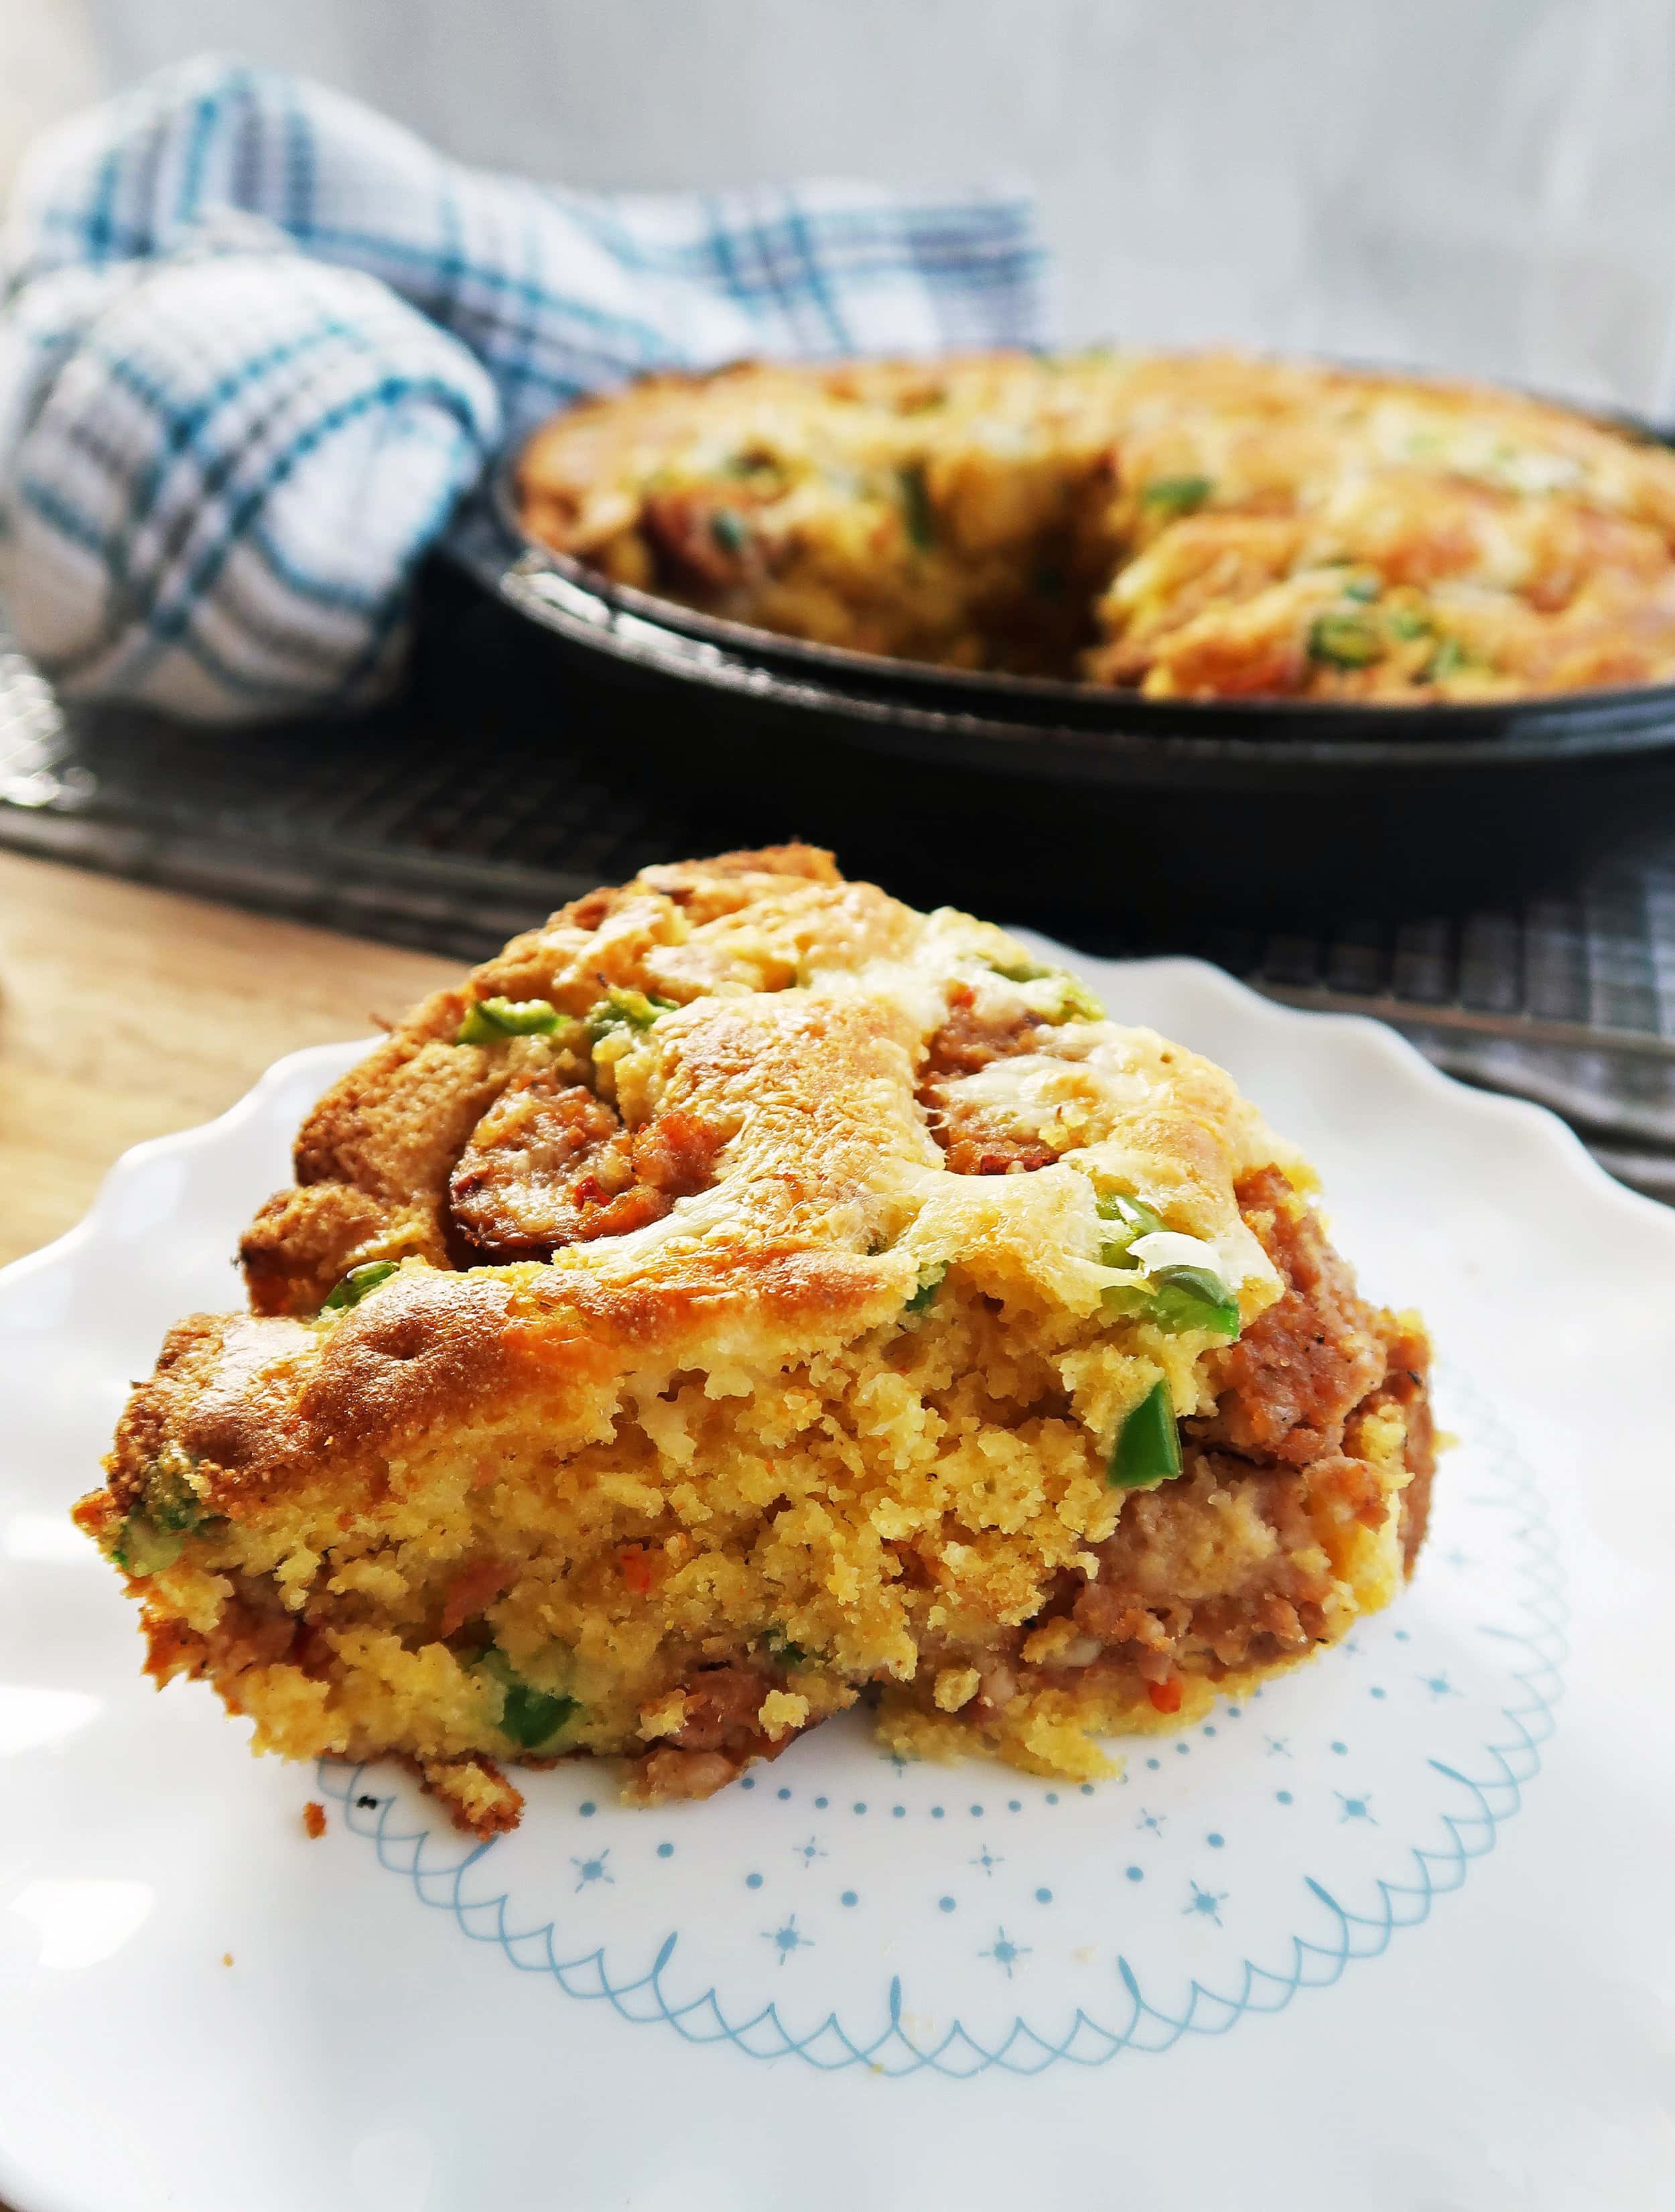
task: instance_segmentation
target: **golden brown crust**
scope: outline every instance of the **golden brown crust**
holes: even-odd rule
[[[925,362],[736,366],[701,377],[661,376],[561,414],[531,438],[519,465],[523,519],[533,535],[628,582],[761,627],[861,651],[1136,687],[1158,698],[1295,695],[1371,702],[1479,699],[1668,679],[1675,672],[1675,458],[1565,409],[1484,387],[1223,354],[1169,356],[1120,353],[1043,358],[1011,353]]]
[[[986,945],[1010,942],[975,924],[927,922],[869,885],[845,884],[827,854],[792,847],[651,870],[622,889],[574,902],[476,972],[465,993],[439,994],[329,1093],[306,1122],[298,1147],[299,1188],[270,1201],[245,1244],[252,1302],[262,1312],[315,1311],[333,1265],[413,1254],[444,1268],[485,1254],[546,1253],[578,1242],[588,1213],[632,1190],[692,1200],[713,1179],[728,1199],[701,1241],[671,1237],[616,1280],[607,1263],[622,1229],[606,1226],[598,1275],[564,1281],[590,1316],[616,1311],[635,1342],[725,1285],[793,1316],[823,1305],[837,1327],[856,1298],[889,1302],[906,1276],[901,1265],[865,1267],[865,1245],[889,1238],[918,1203],[918,1182],[950,1130],[975,1129],[992,1150],[1016,1109],[961,1094],[960,1079],[997,1050],[1058,1053],[1073,1030],[996,980]],[[1190,1056],[1164,1054],[1149,1085],[1120,1115],[1128,1143],[1158,1152],[1175,1181],[1193,1159],[1202,1206],[1224,1224],[1236,1222],[1227,1157],[1207,1132],[1241,1111],[1229,1085],[1206,1094]],[[544,1181],[535,1189],[515,1160],[519,1098],[568,1102],[607,1171],[579,1201],[549,1128]],[[490,1046],[451,1042],[476,999],[550,1006],[555,1031]],[[657,1018],[643,1054],[609,1059],[633,1034],[592,1042],[585,1022],[614,989],[676,1008]],[[1112,1115],[1097,1079],[1065,1066],[1065,1083],[1089,1091],[1087,1107],[1060,1117],[1066,1134]],[[962,966],[978,976],[989,1013],[972,1015],[976,989]],[[953,1042],[963,1025],[980,1042],[974,1054]],[[641,1199],[642,1226],[668,1209]],[[612,1151],[611,1115],[622,1121],[626,1143]],[[592,1110],[572,1093],[604,1093]]]
[[[792,844],[647,870],[634,884],[576,900],[474,972],[469,988],[433,995],[323,1098],[305,1121],[295,1147],[297,1187],[267,1201],[241,1242],[241,1255],[252,1306],[258,1313],[312,1315],[352,1267],[412,1255],[440,1267],[523,1244],[533,1254],[573,1240],[585,1206],[549,1235],[498,1215],[493,1199],[473,1202],[488,1180],[467,1150],[509,1149],[492,1109],[507,1091],[548,1094],[592,1077],[589,1042],[580,1021],[612,986],[654,988],[660,1000],[683,1000],[713,985],[774,989],[795,980],[798,944],[826,918],[863,945],[866,928],[855,929],[854,900],[901,913],[868,886],[844,886],[828,853]],[[470,1006],[493,998],[549,1002],[566,1024],[562,1038],[518,1037],[501,1046],[458,1042]],[[623,1181],[677,1196],[693,1189],[696,1153],[725,1139],[725,1115],[646,1147]],[[786,908],[787,945],[777,954],[750,927],[730,931],[729,921],[778,901]],[[643,1200],[638,1209],[647,1220],[667,1208]]]

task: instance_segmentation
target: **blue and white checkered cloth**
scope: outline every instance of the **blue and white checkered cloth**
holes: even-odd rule
[[[676,198],[585,194],[465,169],[352,100],[280,73],[206,58],[172,69],[60,129],[33,151],[17,182],[4,238],[0,345],[0,605],[16,638],[70,697],[124,698],[202,719],[246,720],[376,697],[399,665],[411,576],[494,457],[565,402],[658,367],[705,368],[742,356],[810,357],[1036,343],[1041,336],[1041,260],[1029,201],[998,192],[926,200],[840,182]]]

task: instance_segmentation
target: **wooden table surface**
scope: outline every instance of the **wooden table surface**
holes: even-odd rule
[[[130,1145],[214,1117],[240,1097],[272,1060],[300,1047],[365,1035],[375,1017],[395,1018],[419,996],[459,974],[457,964],[103,878],[78,869],[0,853],[0,1265],[52,1239],[80,1218],[109,1164]]]

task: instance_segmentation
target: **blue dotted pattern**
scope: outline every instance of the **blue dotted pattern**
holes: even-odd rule
[[[321,1787],[343,1804],[349,1828],[374,1840],[380,1865],[406,1875],[426,1905],[450,1912],[468,1939],[498,1944],[518,1970],[548,1972],[570,1997],[608,2002],[625,2021],[664,2023],[689,2043],[728,2042],[751,2057],[797,2057],[823,2072],[863,2065],[893,2079],[925,2072],[966,2079],[994,2069],[1030,2076],[1059,2062],[1100,2065],[1125,2051],[1164,2051],[1188,2035],[1223,2035],[1247,2014],[1281,2012],[1300,1991],[1334,1985],[1351,1962],[1381,1956],[1398,1930],[1422,1923],[1436,1899],[1461,1887],[1473,1863],[1492,1850],[1500,1826],[1518,1811],[1552,1729],[1566,1649],[1557,1549],[1535,1483],[1514,1461],[1504,1433],[1496,1435],[1505,1492],[1484,1500],[1511,1516],[1526,1630],[1495,1632],[1516,1644],[1521,1699],[1502,1709],[1508,1733],[1484,1747],[1475,1774],[1435,1759],[1428,1764],[1456,1795],[1454,1809],[1443,1814],[1444,1847],[1411,1850],[1409,1879],[1377,1881],[1364,1910],[1344,1902],[1310,1875],[1302,1878],[1317,1911],[1309,1934],[1295,1936],[1282,1962],[1265,1966],[1247,1960],[1232,1985],[1218,1990],[1193,1979],[1184,2003],[1162,2006],[1149,1998],[1126,1957],[1116,1960],[1123,2008],[1106,2021],[1079,2008],[1065,2032],[1047,2035],[1017,2015],[1003,2036],[986,2041],[958,2022],[933,2039],[922,2039],[908,2027],[901,1979],[892,1978],[877,2027],[859,2035],[832,2014],[804,2033],[783,2021],[774,2002],[732,2018],[714,1988],[693,1999],[676,1999],[663,1986],[680,1939],[668,1935],[646,1972],[620,1978],[600,1948],[562,1958],[553,1924],[514,1930],[507,1895],[469,1899],[464,1878],[494,1846],[480,1845],[457,1861],[439,1864],[429,1830],[399,1827],[397,1799],[362,1790],[364,1770],[321,1764]],[[1030,1948],[998,1926],[986,1952],[1009,1978]],[[797,1950],[812,1948],[792,1914],[780,1927],[761,1931],[782,1964]],[[1184,1914],[1219,1926],[1223,1894],[1192,1881]],[[1376,1820],[1369,1797],[1337,1793],[1344,1820]],[[1271,1753],[1291,1756],[1283,1739],[1268,1738]],[[936,1899],[944,1914],[957,1909],[954,1896]],[[1130,1864],[1127,1879],[1143,1881],[1144,1869]],[[846,1890],[841,1905],[858,1905],[858,1893]],[[1292,1791],[1279,1789],[1275,1800],[1290,1805]]]

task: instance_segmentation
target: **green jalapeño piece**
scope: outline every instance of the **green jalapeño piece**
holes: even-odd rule
[[[533,1751],[556,1735],[580,1708],[576,1700],[568,1697],[551,1695],[518,1681],[507,1688],[500,1724],[504,1733],[522,1748]]]
[[[983,963],[992,973],[1018,985],[1053,980],[1059,987],[1057,1004],[1036,1018],[1055,1025],[1071,1021],[1095,1021],[1106,1019],[1106,1009],[1083,982],[1062,969],[1039,963],[1024,957],[1009,961],[986,956]]]
[[[1097,1198],[1096,1211],[1101,1219],[1114,1224],[1111,1237],[1101,1248],[1101,1265],[1118,1267],[1128,1259],[1132,1245],[1141,1237],[1159,1231],[1163,1224],[1155,1211],[1140,1200],[1123,1194],[1109,1194]]]
[[[1409,642],[1432,634],[1433,627],[1428,615],[1407,607],[1399,607],[1392,611],[1387,617],[1387,626],[1391,635],[1400,641]]]
[[[1214,489],[1211,480],[1199,474],[1157,477],[1145,486],[1141,495],[1143,505],[1171,519],[1193,513],[1209,500]]]
[[[713,514],[710,522],[711,536],[722,550],[735,556],[742,552],[750,541],[750,530],[743,519],[734,509],[719,508]]]
[[[178,1462],[171,1465],[157,1464],[147,1485],[144,1512],[155,1528],[168,1533],[194,1533],[212,1517],[196,1492],[191,1487]]]
[[[111,1553],[113,1562],[135,1577],[147,1577],[173,1566],[180,1556],[185,1538],[197,1532],[215,1518],[187,1482],[179,1465],[159,1465],[151,1471],[143,1504],[136,1507],[125,1518]]]
[[[461,1044],[494,1044],[514,1036],[548,1034],[556,1029],[561,1018],[558,1011],[545,1000],[516,1001],[499,996],[476,1000],[469,1009],[454,1041]]]
[[[613,1030],[625,1028],[636,1031],[648,1030],[663,1012],[675,1010],[677,1002],[647,994],[631,988],[610,987],[604,997],[590,1010],[586,1020],[589,1034],[595,1044]]]
[[[113,1563],[136,1578],[143,1578],[162,1571],[176,1564],[184,1547],[185,1529],[161,1528],[144,1511],[136,1510],[126,1516],[111,1555]]]
[[[1048,1019],[1056,1025],[1073,1021],[1095,1022],[1106,1019],[1105,1009],[1091,992],[1076,977],[1066,975],[1062,979],[1060,998],[1057,1007]]]
[[[1173,1334],[1199,1329],[1234,1339],[1241,1334],[1241,1319],[1237,1303],[1222,1279],[1210,1269],[1186,1266],[1171,1266],[1156,1271],[1150,1316],[1162,1332]]]
[[[936,542],[936,517],[926,484],[923,465],[916,463],[902,466],[898,472],[905,532],[911,544],[919,551],[932,550]]]
[[[343,1310],[353,1308],[371,1291],[380,1285],[397,1272],[398,1262],[392,1261],[365,1263],[351,1269],[324,1301],[322,1310]]]
[[[1375,625],[1363,616],[1344,613],[1326,613],[1316,618],[1308,633],[1308,652],[1313,659],[1344,668],[1362,668],[1383,657],[1384,645]]]
[[[1112,1486],[1130,1490],[1155,1488],[1182,1474],[1183,1462],[1173,1404],[1167,1380],[1161,1376],[1142,1400],[1126,1415],[1108,1462],[1108,1479]]]
[[[521,1679],[499,1649],[492,1647],[477,1662],[477,1670],[501,1686],[504,1693],[499,1725],[503,1734],[523,1750],[537,1750],[559,1733],[580,1709],[577,1699],[546,1692]]]
[[[902,1310],[904,1316],[922,1314],[928,1310],[948,1273],[948,1267],[945,1264],[932,1272],[906,1302]]]
[[[126,1517],[111,1549],[111,1560],[130,1576],[160,1575],[179,1559],[187,1538],[215,1519],[186,1478],[180,1460],[165,1454],[146,1479],[146,1498]]]

